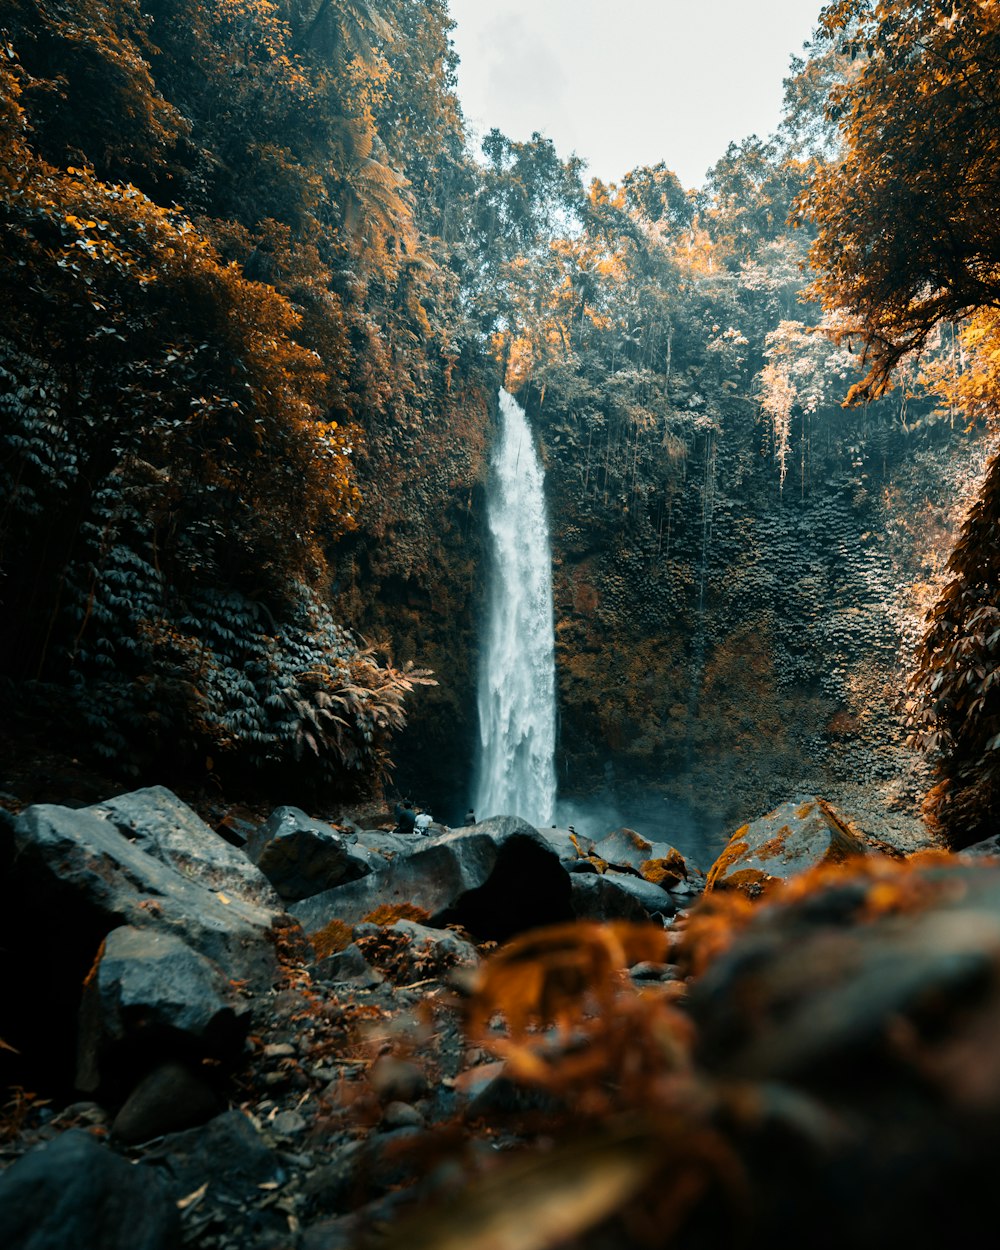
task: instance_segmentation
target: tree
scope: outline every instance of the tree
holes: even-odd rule
[[[1000,8],[968,0],[921,0],[914,2],[842,0],[823,11],[824,28],[842,38],[842,50],[863,61],[855,78],[832,92],[830,114],[840,122],[843,146],[839,160],[819,170],[798,209],[819,231],[810,256],[818,273],[811,292],[843,320],[838,338],[861,340],[866,374],[848,393],[848,401],[865,401],[887,392],[902,361],[921,353],[943,322],[967,320],[962,336],[969,351],[965,369],[950,376],[938,365],[925,371],[950,403],[962,406],[970,418],[993,406],[1000,349],[1000,227],[995,210],[1000,183]],[[1000,571],[996,556],[1000,526],[1000,459],[993,460],[948,564],[951,579],[931,612],[917,655],[910,709],[915,742],[936,754],[940,780],[928,796],[924,811],[956,847],[970,844],[993,832],[1000,801]]]
[[[818,170],[798,205],[799,220],[812,221],[819,232],[810,255],[818,274],[811,288],[812,297],[849,315],[841,336],[860,339],[867,371],[848,396],[857,401],[874,398],[890,387],[894,368],[907,354],[920,352],[941,320],[960,320],[978,309],[997,307],[1000,300],[1000,223],[995,210],[1000,190],[1000,7],[971,0],[881,0],[840,0],[824,9],[822,24],[831,35],[842,35],[842,51],[863,62],[854,79],[832,90],[829,114],[840,123],[843,147],[840,158]]]

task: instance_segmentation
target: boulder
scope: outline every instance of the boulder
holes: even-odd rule
[[[258,1200],[261,1190],[285,1179],[285,1173],[279,1158],[264,1140],[254,1125],[243,1112],[233,1109],[220,1114],[203,1126],[171,1134],[144,1155],[145,1159],[169,1176],[176,1191],[182,1195],[193,1192],[207,1181],[212,1199],[221,1199],[233,1208]]]
[[[88,1092],[97,1090],[109,1069],[119,1078],[129,1069],[132,1055],[146,1068],[156,1056],[178,1054],[232,1061],[239,1057],[249,1022],[249,1003],[218,965],[201,955],[171,931],[120,926],[107,936],[96,966],[86,983],[81,1008],[77,1088]]]
[[[135,1145],[162,1135],[190,1128],[208,1120],[221,1111],[219,1096],[200,1075],[189,1067],[174,1060],[157,1066],[139,1081],[117,1113],[111,1127],[112,1138],[127,1145]]]
[[[641,922],[650,919],[670,919],[678,910],[678,902],[665,888],[630,874],[609,871],[601,875],[574,873],[571,880],[572,902],[575,916],[579,919],[594,920],[633,920]]]
[[[687,1007],[696,1027],[695,1063],[708,1078],[727,1089],[741,1088],[754,1109],[744,1120],[738,1146],[753,1207],[744,1225],[748,1245],[780,1241],[832,1249],[846,1244],[873,1250],[887,1243],[929,1248],[950,1240],[959,1211],[963,1240],[976,1245],[995,1236],[993,1186],[1000,1125],[1000,865],[953,860],[901,866],[894,872],[851,873],[787,904],[778,895],[692,985]]]
[[[678,851],[666,843],[650,841],[632,829],[622,827],[611,832],[594,845],[593,853],[601,859],[610,864],[629,867],[641,875],[644,863],[654,860],[669,860],[675,864],[680,861],[674,880],[679,880],[687,873],[679,871],[684,862]]]
[[[751,898],[761,897],[778,883],[819,865],[840,863],[852,857],[867,855],[867,847],[831,804],[816,796],[805,796],[786,802],[768,814],[737,830],[708,873],[705,891],[738,890]]]
[[[389,862],[401,855],[406,856],[414,851],[422,840],[417,834],[399,834],[383,830],[366,830],[358,831],[356,845],[363,851],[379,856],[381,860]]]
[[[620,887],[618,874],[612,875],[573,873],[571,877],[571,901],[574,915],[577,919],[602,922],[619,920],[642,922],[649,920],[649,914],[641,901],[632,894]]]
[[[591,853],[595,845],[592,839],[569,829],[553,826],[551,827],[539,827],[538,832],[564,863],[578,862]]]
[[[981,859],[990,859],[1000,857],[1000,833],[963,849],[957,853],[961,858],[974,860]]]
[[[246,853],[285,901],[296,901],[359,878],[371,871],[372,856],[354,845],[351,836],[342,834],[323,822],[311,818],[298,808],[286,806],[276,809],[265,823],[249,838]]]
[[[140,1015],[163,1022],[168,998],[200,986],[193,1013],[209,1013],[199,1026],[204,1040],[239,1031],[207,1024],[213,1017],[236,1024],[243,1009],[222,986],[231,981],[269,986],[276,976],[275,927],[289,922],[272,887],[243,854],[216,835],[169,792],[156,787],[81,810],[39,804],[25,810],[14,823],[9,869],[0,882],[0,946],[10,1028],[5,1018],[0,1034],[45,1072],[45,1080],[69,1080],[77,1063],[77,1017],[81,1004],[81,985],[98,972],[91,965],[111,930],[128,929],[111,942],[119,970],[130,969],[121,1011],[104,1022],[89,1018],[90,1053],[103,1049],[103,1038],[130,1035]],[[124,957],[146,940],[139,933],[164,935],[156,949],[170,953],[156,959],[145,981],[154,997],[143,1009],[138,1003],[139,960]],[[185,969],[187,990],[165,990],[168,972],[173,962]],[[106,963],[101,978],[105,998],[111,991],[111,963]],[[215,1007],[207,1007],[201,991],[211,988]],[[185,1010],[179,1001],[169,1008],[181,1019]]]
[[[311,934],[335,919],[354,925],[381,905],[410,903],[428,912],[431,926],[459,925],[478,939],[502,941],[529,928],[572,919],[569,878],[556,853],[534,827],[515,817],[499,817],[434,838],[414,838],[410,849],[362,879],[295,903],[288,909]]]
[[[275,914],[284,910],[268,881],[237,851],[199,822],[192,812],[187,825],[172,829],[163,796],[170,792],[156,790],[152,806],[127,801],[151,793],[141,792],[93,808],[74,810],[53,806],[30,806],[18,819],[14,834],[18,855],[15,875],[34,896],[33,905],[42,913],[63,914],[64,907],[106,933],[121,924],[173,932],[194,950],[222,966],[233,980],[270,977],[277,968],[269,935]],[[135,829],[124,820],[123,809],[131,819],[148,810],[152,822],[149,829]],[[187,810],[176,800],[169,808],[181,817]],[[237,864],[231,881],[226,874],[229,864]]]
[[[7,1250],[174,1250],[181,1236],[175,1193],[155,1169],[123,1159],[85,1130],[72,1129],[26,1154],[0,1175],[0,1244]]]
[[[167,867],[210,890],[223,891],[228,895],[270,910],[280,910],[280,902],[264,876],[247,862],[246,856],[203,822],[199,816],[166,788],[156,786],[121,795],[85,809],[110,821],[125,838]]]

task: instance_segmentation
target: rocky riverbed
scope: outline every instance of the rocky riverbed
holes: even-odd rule
[[[764,1245],[787,1235],[811,1246],[879,1245],[892,1235],[927,1247],[958,1227],[984,1234],[993,1226],[988,1181],[1000,1130],[1000,874],[989,845],[952,857],[934,849],[918,827],[873,830],[814,796],[800,796],[736,833],[706,877],[672,848],[620,829],[595,844],[569,830],[534,828],[511,816],[422,836],[393,833],[389,822],[319,821],[291,806],[260,822],[207,824],[169,791],[154,787],[81,808],[37,804],[5,818],[0,839],[3,970],[0,1243],[11,1250],[172,1250],[176,1247],[321,1250],[376,1244],[423,1246]]]

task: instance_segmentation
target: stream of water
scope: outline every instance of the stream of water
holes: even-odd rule
[[[478,692],[480,738],[473,807],[479,820],[494,815],[517,815],[538,826],[551,824],[556,804],[555,754],[556,716],[551,554],[544,493],[544,474],[523,409],[506,390],[500,390],[500,432],[491,459],[486,511],[490,540],[490,568]]]

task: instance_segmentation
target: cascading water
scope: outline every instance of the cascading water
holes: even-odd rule
[[[480,741],[474,809],[480,819],[495,815],[518,815],[536,825],[549,825],[555,809],[555,679],[551,557],[544,496],[544,476],[523,409],[505,389],[500,391],[501,429],[492,458],[487,503],[492,565],[486,609],[486,627],[480,670],[478,701]]]

